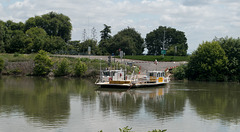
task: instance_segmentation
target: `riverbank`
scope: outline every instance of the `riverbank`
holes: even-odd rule
[[[109,60],[108,56],[94,56],[72,55],[54,55],[48,54],[49,58],[52,60],[53,64],[52,68],[51,66],[51,72],[47,75],[50,76],[54,76],[54,72],[58,67],[59,63],[66,59],[67,63],[68,63],[66,67],[64,68],[69,67],[70,70],[68,75],[64,75],[62,76],[69,77],[74,76],[72,72],[76,61],[79,59],[85,64],[87,65],[87,70],[82,77],[86,78],[89,77],[97,78],[99,74],[100,63],[101,61],[101,69],[105,69],[109,67],[108,60]],[[20,76],[33,75],[34,63],[34,59],[37,54],[0,54],[0,59],[1,57],[4,61],[4,67],[2,71],[3,76],[4,75],[13,75]],[[127,59],[111,58],[111,66],[109,66],[113,69],[117,69],[121,68],[126,69],[124,64],[128,64],[126,67],[129,70],[131,70],[130,65],[137,65],[141,73],[147,70],[163,70],[175,67],[185,63],[187,62],[158,62],[156,65],[154,61],[149,61],[133,60]]]
[[[96,78],[99,76],[99,72],[100,64],[102,69],[107,69],[108,65],[107,61],[99,59],[89,59],[87,56],[79,58],[80,57],[59,56],[48,55],[46,56],[50,59],[51,63],[50,72],[45,76],[53,76],[76,77],[88,78],[88,77],[92,78]],[[0,54],[0,57],[3,61],[4,62],[2,70],[2,75],[8,75],[25,76],[29,76],[34,75],[34,68],[36,64],[35,65],[34,58],[35,58],[37,54]],[[124,67],[122,64],[117,63],[110,63],[113,68],[119,67],[117,68]],[[76,68],[79,68],[79,71],[84,72],[80,74],[82,75],[76,75],[75,72]],[[80,69],[82,68],[76,65],[84,65],[86,70]],[[81,64],[77,64],[78,60]],[[42,60],[39,61],[42,62]]]

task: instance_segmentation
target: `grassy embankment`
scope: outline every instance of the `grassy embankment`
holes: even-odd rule
[[[34,66],[34,59],[37,54],[0,54],[0,58],[4,60],[4,67],[2,71],[2,74],[7,75],[32,75],[33,70]],[[59,57],[51,56],[49,53],[50,58],[53,63],[53,65],[51,68],[52,73],[58,66],[58,63],[65,59],[69,62],[69,66],[70,72],[68,76],[71,76],[73,66],[76,62],[78,58],[79,59],[84,63],[87,65],[87,70],[83,76],[84,77],[88,77],[95,76],[99,74],[100,60],[95,59],[83,58],[62,57]],[[108,63],[107,62],[102,60],[101,63],[101,68],[104,69],[108,67]],[[116,67],[120,68],[120,67],[124,68],[125,66],[121,64],[112,63],[112,68],[116,68]],[[130,68],[128,67],[127,67],[128,69]]]
[[[147,61],[156,61],[154,60],[161,61],[169,62],[178,61],[188,61],[190,57],[191,56],[165,56],[163,57],[162,55],[158,56],[148,55],[144,56],[146,55],[140,55],[132,56],[128,55],[130,56],[126,56],[123,58],[128,59],[138,60]],[[116,58],[121,58],[118,56],[116,56]]]

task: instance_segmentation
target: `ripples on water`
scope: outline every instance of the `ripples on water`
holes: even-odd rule
[[[76,79],[57,78],[53,79],[29,77],[7,77],[3,76],[0,80],[0,132],[11,131],[35,131],[80,132],[97,132],[101,130],[108,132],[119,131],[118,128],[129,126],[133,128],[132,130],[138,132],[146,132],[155,129],[168,129],[169,132],[188,132],[192,131],[197,132],[207,131],[230,132],[235,132],[240,131],[239,123],[240,115],[240,108],[239,83],[220,83],[198,82],[190,82],[176,81],[172,82],[168,85],[150,88],[145,88],[125,90],[113,89],[98,89],[91,81]]]

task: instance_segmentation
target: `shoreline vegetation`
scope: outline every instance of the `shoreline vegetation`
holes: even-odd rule
[[[111,65],[106,61],[102,60],[85,58],[62,57],[57,56],[53,56],[47,52],[42,50],[41,50],[36,54],[17,54],[19,53],[11,54],[0,54],[0,70],[3,76],[4,75],[29,76],[39,76],[46,77],[44,76],[53,77],[72,77],[91,78],[95,78],[99,76],[100,64],[101,62],[101,68],[104,69],[111,67],[113,69],[118,69],[122,68],[122,69],[126,68],[128,72],[132,71],[131,67],[127,65],[126,66],[122,64],[118,63],[113,63],[112,61]]]
[[[174,77],[178,79],[184,79],[201,81],[224,82],[240,82],[240,38],[237,38],[237,39],[225,37],[226,38],[216,38],[209,42],[207,41],[200,44],[196,51],[193,52],[187,64],[188,65],[182,65],[173,70]]]

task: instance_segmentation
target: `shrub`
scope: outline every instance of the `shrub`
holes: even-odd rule
[[[120,132],[134,132],[130,130],[132,130],[132,128],[128,128],[128,126],[125,127],[121,129],[122,128],[119,128]]]
[[[42,50],[41,49],[35,57],[34,60],[35,65],[33,70],[33,74],[39,76],[43,76],[47,75],[50,71],[51,68],[53,64],[51,60],[47,54],[48,53]]]
[[[173,69],[173,72],[172,70],[175,79],[182,80],[185,78],[186,78],[186,72],[185,74],[187,67],[187,65],[182,65],[178,66],[178,67]]]
[[[205,42],[199,46],[197,50],[193,53],[188,64],[188,68],[187,72],[186,72],[189,79],[194,80],[210,80],[223,81],[224,79],[224,75],[226,75],[227,71],[227,67],[228,59],[226,56],[224,51],[220,45],[219,42],[214,41],[212,42]]]
[[[1,73],[4,67],[4,61],[1,57],[0,60],[0,71]]]
[[[18,75],[22,73],[22,70],[21,70],[17,68],[9,71],[8,70],[8,74]]]
[[[83,61],[82,63],[80,59],[77,59],[77,61],[74,67],[74,70],[75,76],[81,77],[87,70],[87,66]]]
[[[54,75],[57,76],[65,76],[69,74],[70,73],[69,62],[68,60],[64,58],[62,61],[57,64],[57,68],[58,69],[54,70]]]

